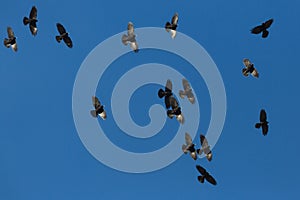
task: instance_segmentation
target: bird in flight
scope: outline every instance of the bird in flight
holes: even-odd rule
[[[184,98],[186,95],[188,99],[193,105],[195,102],[195,98],[193,92],[189,83],[186,79],[182,79],[182,82],[184,90],[180,90],[179,92],[179,96],[182,98]]]
[[[195,147],[195,144],[193,144],[191,136],[187,133],[185,133],[185,143],[187,143],[182,145],[182,149],[185,154],[190,153],[190,156],[195,160],[197,159],[197,155]]]
[[[267,135],[269,126],[268,125],[269,122],[267,120],[267,115],[265,110],[263,109],[261,109],[260,114],[260,122],[255,124],[255,126],[257,129],[262,128],[262,132],[265,137]]]
[[[104,106],[102,105],[101,104],[98,98],[94,96],[92,96],[92,99],[93,105],[95,109],[96,110],[91,110],[90,112],[93,117],[97,118],[97,116],[100,116],[104,121],[107,117],[105,109],[104,111]]]
[[[176,28],[177,30],[178,22],[178,13],[175,13],[173,17],[172,16],[171,24],[170,22],[166,22],[165,27],[166,31],[169,32],[170,32],[172,40],[173,39],[174,39],[177,33]]]
[[[33,36],[36,36],[38,30],[37,27],[36,22],[38,21],[37,18],[37,9],[34,5],[30,11],[29,18],[28,17],[24,17],[23,19],[23,23],[25,26],[29,24],[29,27],[31,32]]]
[[[198,180],[200,183],[204,183],[204,179],[205,180],[212,184],[213,185],[217,185],[217,183],[215,179],[205,170],[207,169],[205,169],[199,165],[196,165],[196,167],[198,171],[198,172],[202,175],[198,176]]]
[[[62,24],[58,23],[57,24],[56,23],[57,29],[60,35],[56,36],[56,40],[59,44],[61,41],[62,39],[68,47],[71,48],[73,47],[73,44],[68,32],[66,32],[66,30]]]
[[[197,152],[200,156],[203,152],[205,154],[208,161],[211,161],[212,159],[212,153],[210,149],[210,147],[207,140],[205,136],[201,134],[200,137],[201,148],[197,150]]]
[[[13,31],[11,27],[7,27],[7,30],[8,38],[5,38],[4,40],[4,44],[8,49],[10,46],[15,53],[18,49],[17,45],[16,38]]]
[[[246,58],[246,59],[243,60],[243,63],[245,67],[242,70],[242,72],[244,76],[248,76],[249,74],[249,73],[254,77],[258,78],[259,76],[259,74],[257,70],[256,71],[256,67],[255,69],[254,66],[253,62],[252,64],[250,60]]]
[[[262,33],[262,38],[267,38],[269,34],[269,31],[267,30],[272,24],[274,20],[272,19],[270,19],[260,25],[255,27],[252,30],[251,28],[251,33],[254,34],[258,34]]]
[[[127,36],[125,33],[122,37],[122,42],[125,46],[126,45],[130,44],[131,49],[135,52],[137,53],[139,51],[138,46],[136,39],[136,36],[134,32],[134,26],[132,22],[129,22],[127,28]]]

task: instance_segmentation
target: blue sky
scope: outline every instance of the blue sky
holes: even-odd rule
[[[1,103],[0,132],[0,199],[75,199],[173,199],[196,198],[223,199],[284,199],[298,199],[299,177],[297,170],[300,166],[298,142],[300,138],[297,127],[297,119],[299,111],[298,78],[299,71],[297,58],[300,52],[299,1],[294,0],[286,1],[257,0],[247,1],[219,1],[207,2],[175,0],[171,1],[98,1],[87,0],[82,2],[55,0],[49,2],[33,1],[20,2],[13,0],[2,3],[0,15],[1,38],[6,37],[6,27],[11,26],[16,34],[19,49],[17,53],[3,46],[0,50],[0,75]],[[227,95],[227,112],[225,124],[220,138],[213,150],[215,156],[210,164],[204,159],[195,161],[185,154],[168,167],[151,173],[135,174],[120,172],[103,165],[90,154],[81,142],[74,124],[72,110],[72,91],[77,72],[86,56],[102,41],[126,29],[128,21],[132,21],[136,27],[163,27],[175,12],[179,12],[179,31],[191,37],[203,46],[213,59],[222,75]],[[101,86],[108,84],[103,88],[98,87],[96,93],[110,113],[110,98],[112,85],[122,73],[139,64],[154,62],[166,64],[180,70],[186,66],[182,73],[189,79],[197,95],[201,109],[200,127],[195,140],[197,144],[200,131],[205,133],[210,119],[210,103],[209,94],[203,81],[189,66],[185,61],[167,52],[147,49],[136,54],[129,53],[114,62],[101,79]],[[107,121],[98,120],[103,129],[111,131],[108,137],[117,145],[127,150],[138,152],[143,152],[159,148],[173,138],[179,123],[169,119],[163,131],[147,141],[130,137],[124,134],[115,125],[113,119],[110,115]],[[158,85],[148,85],[138,89],[133,96],[130,108],[133,118],[137,124],[144,125],[149,124],[149,118],[143,109],[155,103],[163,103],[157,96]],[[38,34],[34,38],[30,33],[29,28],[22,24],[23,17],[28,14],[34,4],[38,9]],[[62,23],[70,33],[73,43],[72,49],[55,41],[57,21]],[[266,109],[270,123],[269,134],[265,137],[253,126],[258,120],[261,107]],[[196,163],[205,167],[216,179],[219,185],[199,184],[197,178]],[[257,35],[250,34],[250,29],[270,18],[274,18],[269,37],[264,39]],[[246,78],[241,74],[242,60],[247,57],[253,62],[262,76],[258,79],[251,77]]]

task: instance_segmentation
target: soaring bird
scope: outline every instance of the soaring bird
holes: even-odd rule
[[[195,98],[190,85],[188,81],[186,79],[182,79],[182,82],[184,90],[180,90],[179,92],[179,96],[182,98],[184,98],[186,95],[188,99],[193,105],[195,102]]]
[[[262,132],[264,136],[266,136],[268,132],[268,126],[269,128],[268,124],[269,122],[267,120],[267,115],[265,110],[263,109],[261,109],[260,114],[260,122],[255,124],[255,126],[257,129],[262,128]]]
[[[161,98],[165,97],[165,105],[168,110],[171,107],[170,102],[170,96],[174,95],[172,93],[172,84],[171,80],[168,79],[165,86],[165,90],[161,89],[159,89],[158,94],[159,98]]]
[[[4,44],[7,48],[11,47],[14,52],[15,50],[15,53],[18,49],[17,45],[16,38],[13,31],[11,27],[7,27],[7,30],[8,38],[5,38],[4,40]]]
[[[176,35],[177,31],[176,31],[178,24],[178,13],[175,13],[173,17],[172,16],[171,24],[170,22],[166,22],[165,27],[166,31],[169,32],[170,32],[172,39],[174,39]]]
[[[197,170],[198,170],[201,175],[202,176],[198,176],[198,180],[200,183],[204,183],[204,179],[205,180],[212,184],[213,185],[217,185],[217,183],[215,179],[205,170],[207,169],[205,169],[199,165],[196,165]]]
[[[134,32],[134,27],[132,22],[129,22],[127,28],[127,36],[125,33],[122,37],[122,42],[125,46],[126,45],[130,44],[131,49],[135,52],[137,53],[139,51],[138,46],[136,39],[136,36]]]
[[[244,63],[245,68],[242,69],[242,72],[244,76],[248,76],[249,74],[249,73],[253,76],[257,78],[259,77],[259,74],[257,70],[256,71],[256,67],[255,69],[254,66],[253,62],[252,64],[250,60],[246,58],[246,59],[243,60],[243,65]]]
[[[178,101],[177,101],[173,95],[169,97],[169,101],[172,109],[171,110],[167,110],[167,113],[168,117],[172,119],[175,115],[177,120],[178,122],[179,120],[179,123],[183,124],[185,120],[184,121],[184,117],[181,110],[181,107],[179,107]]]
[[[28,17],[24,17],[23,20],[23,24],[25,25],[29,24],[29,27],[32,34],[33,35],[35,36],[36,35],[38,30],[37,27],[36,22],[38,21],[37,18],[37,8],[34,6],[33,6],[30,12],[29,19]]]
[[[262,31],[262,38],[266,38],[269,34],[269,32],[267,30],[272,24],[274,20],[272,19],[270,19],[260,25],[255,27],[252,30],[251,28],[251,33],[256,34],[260,34]]]
[[[91,110],[90,112],[93,117],[97,118],[98,114],[104,121],[107,117],[106,112],[105,112],[103,104],[102,106],[98,98],[94,96],[92,96],[92,99],[93,105],[95,109],[96,110]]]
[[[212,153],[210,149],[210,147],[207,140],[205,136],[201,134],[200,137],[201,148],[197,150],[197,152],[200,156],[203,152],[205,154],[208,161],[211,161],[212,159]]]
[[[193,144],[191,136],[187,133],[185,133],[185,140],[186,144],[182,145],[182,149],[185,154],[190,153],[190,156],[195,160],[197,159],[197,155],[195,147],[195,144]]]
[[[66,30],[62,24],[58,23],[56,24],[57,28],[57,29],[60,34],[59,36],[56,36],[57,43],[58,42],[60,43],[62,39],[68,47],[71,48],[73,47],[73,44],[68,32],[66,32]]]

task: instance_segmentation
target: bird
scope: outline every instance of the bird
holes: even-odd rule
[[[270,19],[264,22],[260,25],[255,27],[252,29],[251,28],[251,33],[254,34],[260,34],[262,31],[262,38],[267,38],[269,34],[269,31],[267,30],[272,24],[274,20],[272,19]]]
[[[245,67],[242,70],[243,75],[247,77],[249,74],[249,73],[254,77],[258,78],[259,76],[259,74],[256,68],[254,68],[254,64],[252,63],[251,62],[249,59],[245,58],[244,60],[243,58],[243,63]]]
[[[33,36],[36,36],[38,30],[37,27],[36,22],[38,21],[37,18],[37,9],[34,5],[30,11],[29,18],[28,17],[24,17],[23,19],[23,23],[25,26],[29,24],[29,27],[31,32]]]
[[[170,102],[170,96],[172,96],[173,95],[172,90],[172,84],[171,80],[168,79],[165,86],[165,90],[161,89],[159,89],[158,94],[159,98],[161,98],[165,97],[165,105],[168,110],[171,107]]]
[[[167,113],[168,117],[172,119],[175,115],[178,122],[179,120],[179,123],[183,124],[185,120],[181,110],[181,107],[179,107],[178,101],[177,101],[173,95],[169,97],[169,101],[172,109],[171,110],[167,110]]]
[[[130,44],[131,49],[136,53],[139,51],[138,45],[136,40],[136,36],[134,32],[134,26],[132,22],[129,22],[127,26],[127,36],[125,33],[122,37],[122,42],[125,46],[126,45]]]
[[[92,96],[92,99],[93,105],[95,109],[96,110],[91,110],[90,112],[93,117],[97,118],[98,114],[104,121],[107,117],[105,109],[104,111],[104,106],[102,105],[101,104],[98,98],[94,96]]]
[[[201,134],[200,133],[200,138],[201,148],[197,150],[197,152],[200,156],[203,152],[205,154],[208,161],[211,161],[212,159],[212,151],[211,153],[210,146],[209,147],[208,142],[205,136]]]
[[[257,129],[262,128],[262,133],[265,137],[267,135],[269,126],[268,124],[269,122],[267,120],[267,115],[265,110],[263,109],[261,109],[260,114],[260,122],[255,124],[255,126]]]
[[[173,39],[174,39],[177,33],[176,28],[177,30],[178,22],[178,13],[175,13],[172,18],[171,23],[170,22],[166,22],[165,26],[165,30],[168,32],[170,32],[172,40]]]
[[[15,53],[18,49],[17,45],[16,38],[13,31],[11,27],[7,27],[7,30],[8,38],[5,38],[4,40],[4,44],[7,48],[11,47],[14,52],[15,50]]]
[[[195,144],[193,144],[191,136],[187,133],[185,133],[185,143],[187,143],[182,145],[182,150],[184,153],[185,154],[190,153],[190,156],[195,160],[197,160],[197,155],[195,147]]]
[[[188,81],[186,79],[182,79],[182,82],[184,90],[180,90],[179,92],[179,96],[183,99],[186,95],[188,99],[193,105],[195,102],[195,98],[190,85]]]
[[[73,43],[70,37],[69,38],[69,34],[70,33],[66,32],[66,30],[62,24],[58,23],[56,24],[57,28],[57,29],[60,34],[61,35],[56,36],[56,39],[59,44],[61,41],[62,39],[68,47],[71,48],[73,47]]]
[[[201,175],[202,176],[199,176],[197,177],[199,182],[202,183],[204,183],[204,179],[205,180],[212,184],[213,185],[217,185],[217,183],[215,179],[205,170],[207,169],[205,169],[199,165],[196,165],[197,170],[198,170]]]

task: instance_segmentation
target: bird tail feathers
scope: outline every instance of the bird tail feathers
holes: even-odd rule
[[[204,183],[204,176],[198,176],[198,180],[200,183]]]
[[[23,19],[23,24],[26,25],[29,23],[29,18],[25,17]]]
[[[260,123],[256,123],[255,125],[255,129],[256,127],[257,129],[261,127],[263,125]]]
[[[59,44],[61,42],[62,38],[61,36],[56,36],[56,40]]]

